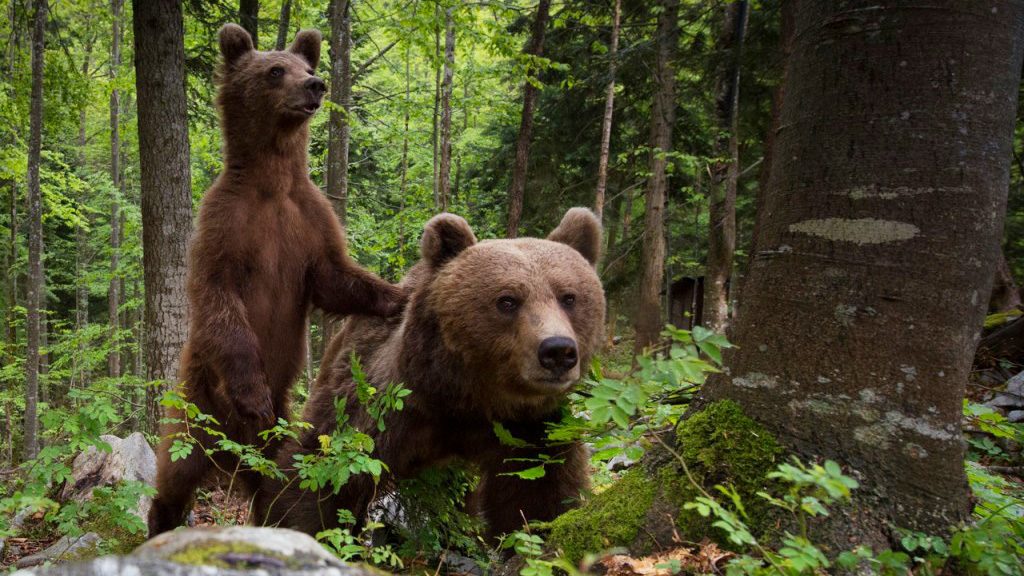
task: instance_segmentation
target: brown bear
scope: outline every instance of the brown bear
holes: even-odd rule
[[[385,462],[391,476],[376,486],[368,474],[353,476],[336,495],[328,488],[318,493],[301,490],[295,477],[283,482],[265,478],[255,498],[255,522],[298,529],[311,534],[337,525],[337,509],[346,508],[361,521],[372,501],[394,481],[412,477],[428,467],[458,461],[476,466],[482,479],[472,499],[474,509],[485,518],[491,537],[521,528],[525,520],[549,520],[568,508],[588,483],[588,456],[580,443],[544,448],[545,422],[558,417],[568,391],[577,383],[603,338],[605,299],[595,268],[601,241],[600,223],[589,210],[575,207],[546,239],[527,238],[478,242],[468,224],[460,217],[442,213],[427,223],[421,242],[422,258],[401,283],[410,298],[401,318],[387,320],[352,316],[333,342],[302,416],[313,428],[281,449],[276,460],[282,469],[292,467],[296,455],[314,453],[319,447],[318,437],[336,429],[335,399],[344,396],[349,423],[375,439],[373,456]],[[379,390],[389,383],[402,383],[411,391],[402,410],[387,414],[383,433],[358,401],[350,363],[353,352],[360,358],[368,381]],[[512,458],[536,458],[540,452],[563,462],[546,466],[546,475],[533,481],[502,474],[531,467]],[[494,423],[500,421],[514,436],[535,446],[512,448],[497,438]]]
[[[312,305],[334,314],[385,315],[399,310],[404,299],[401,290],[360,267],[347,255],[344,233],[328,201],[308,176],[308,121],[320,105],[326,87],[314,73],[320,56],[321,34],[314,30],[301,31],[288,51],[256,52],[248,32],[230,23],[218,32],[223,61],[218,72],[218,105],[223,136],[224,170],[203,198],[197,228],[190,245],[188,283],[190,310],[188,340],[182,353],[180,374],[187,400],[218,420],[229,439],[254,444],[257,432],[288,416],[289,391],[303,365],[308,311]],[[183,523],[196,487],[214,466],[234,471],[237,462],[221,453],[211,458],[203,452],[216,441],[194,426],[190,430],[200,443],[186,459],[171,461],[169,449],[174,435],[186,429],[181,422],[163,425],[158,467],[156,496],[148,519],[151,537]],[[167,415],[176,421],[185,418],[176,408]]]

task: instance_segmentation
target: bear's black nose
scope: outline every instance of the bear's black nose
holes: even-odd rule
[[[304,87],[309,90],[317,94],[318,96],[324,94],[326,91],[326,86],[323,80],[315,76],[310,78],[304,83]]]
[[[572,339],[565,337],[549,337],[542,341],[538,350],[538,356],[541,366],[553,373],[556,377],[560,377],[578,364],[578,356],[576,342]]]

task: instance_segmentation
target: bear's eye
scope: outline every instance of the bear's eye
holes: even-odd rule
[[[279,78],[284,75],[284,71],[283,67],[275,66],[270,69],[269,73],[270,77],[275,78]]]
[[[499,311],[505,314],[511,314],[517,311],[520,305],[519,301],[511,296],[502,296],[496,301],[496,306]]]
[[[575,305],[576,301],[576,296],[573,294],[563,294],[559,299],[560,303],[563,308],[571,308]]]

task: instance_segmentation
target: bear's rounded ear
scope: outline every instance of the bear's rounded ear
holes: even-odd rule
[[[548,236],[548,240],[566,244],[578,251],[591,265],[596,265],[600,256],[602,240],[602,227],[600,221],[589,209],[577,207],[567,211],[560,223]]]
[[[475,244],[477,240],[472,230],[466,220],[459,216],[447,212],[434,216],[425,226],[421,242],[421,254],[424,260],[433,268],[438,268],[459,254],[465,249]]]
[[[309,63],[311,67],[316,68],[319,62],[321,49],[322,37],[320,31],[313,29],[307,29],[299,32],[288,50],[301,56]]]
[[[240,58],[254,49],[252,39],[249,33],[243,28],[237,24],[229,23],[221,27],[218,34],[220,49],[225,64],[230,67],[236,63]]]

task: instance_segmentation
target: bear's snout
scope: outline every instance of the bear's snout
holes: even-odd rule
[[[327,91],[324,81],[318,77],[314,76],[306,80],[303,86],[308,90],[313,93],[316,98],[322,97]]]
[[[545,338],[540,344],[538,350],[539,363],[557,378],[561,378],[564,374],[576,366],[578,362],[578,352],[576,342],[570,338],[558,336]]]

